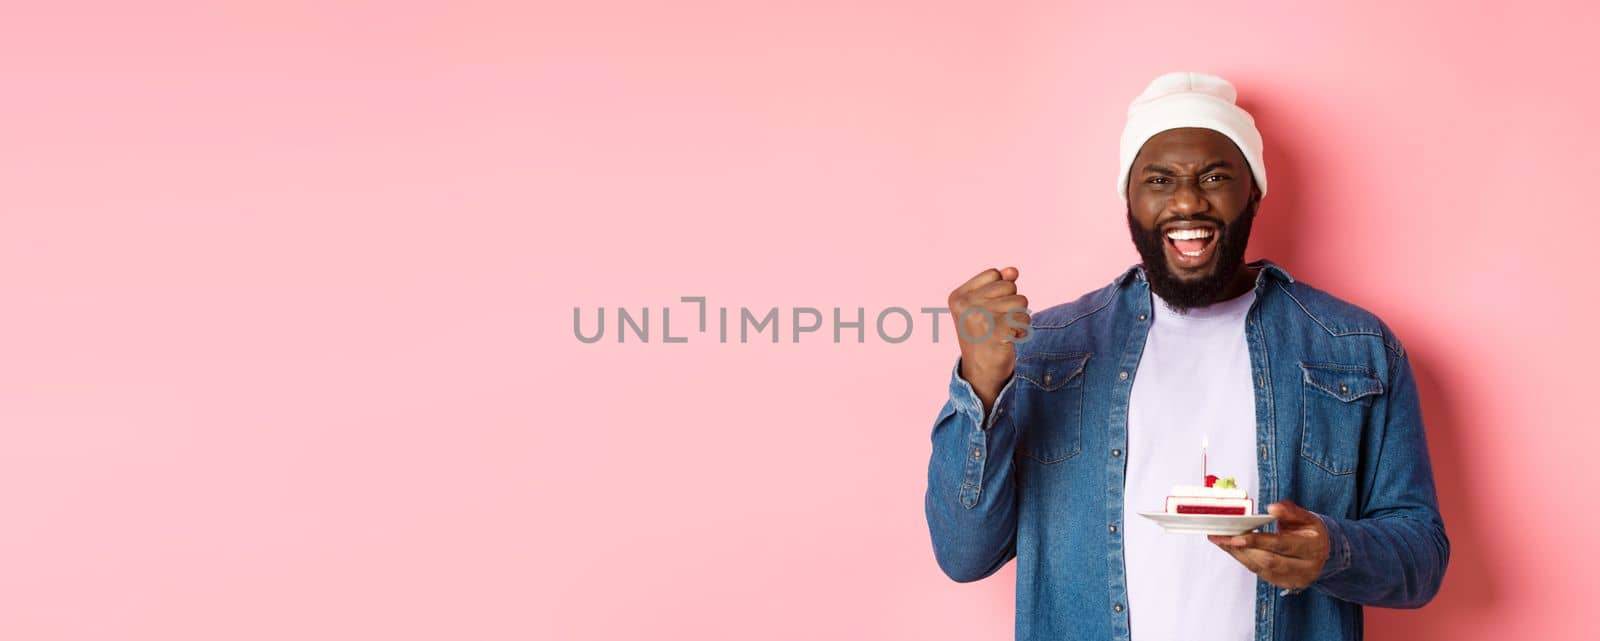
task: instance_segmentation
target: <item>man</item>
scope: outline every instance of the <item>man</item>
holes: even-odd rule
[[[1100,289],[1030,316],[1013,267],[985,270],[954,290],[948,299],[961,347],[945,404],[935,423],[925,507],[937,563],[954,581],[977,581],[1017,559],[1017,639],[1262,640],[1361,638],[1362,605],[1419,608],[1437,593],[1450,551],[1437,504],[1415,382],[1403,345],[1377,316],[1298,280],[1269,260],[1243,261],[1254,215],[1268,188],[1260,135],[1226,80],[1206,74],[1174,73],[1158,77],[1132,104],[1122,139],[1120,188],[1127,203],[1129,229],[1142,260]],[[1171,485],[1200,483],[1202,441],[1213,472],[1232,477],[1277,519],[1270,531],[1231,536],[1169,534],[1135,512],[1161,510]]]

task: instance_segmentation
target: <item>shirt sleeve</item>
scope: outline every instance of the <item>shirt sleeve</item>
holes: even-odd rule
[[[1367,605],[1396,608],[1417,608],[1429,602],[1439,589],[1449,556],[1449,543],[1439,511],[1418,396],[1409,361],[1402,352],[1390,359],[1390,392],[1382,396],[1374,409],[1375,422],[1364,436],[1362,460],[1358,466],[1361,488],[1356,519],[1319,515],[1329,534],[1330,555],[1312,587],[1344,600]]]
[[[1011,403],[1014,378],[1006,383],[986,417],[981,400],[968,382],[961,378],[959,358],[951,374],[948,399],[934,422],[925,509],[936,559],[942,571],[956,582],[971,582],[990,576],[1015,557],[1017,516],[1013,457],[1017,430],[1011,420]]]

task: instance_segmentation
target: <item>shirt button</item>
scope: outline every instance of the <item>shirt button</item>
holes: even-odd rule
[[[1121,453],[1121,449],[1113,449],[1111,453],[1112,457],[1120,457]]]
[[[1347,385],[1343,384],[1340,385],[1340,390],[1341,394],[1343,394],[1348,393],[1348,389]]]
[[[1124,609],[1122,604],[1114,604],[1112,608],[1113,612],[1117,613],[1121,613]]]
[[[1046,372],[1043,377],[1043,384],[1048,385],[1051,383],[1052,377],[1050,373]]]
[[[1117,531],[1117,527],[1115,524],[1112,524],[1108,525],[1108,531],[1111,533],[1116,533]]]
[[[975,448],[972,452],[972,458],[977,459],[981,458],[982,454],[980,449]]]
[[[1124,371],[1120,372],[1119,373],[1119,379],[1124,380],[1128,379],[1128,372]]]
[[[1142,321],[1147,319],[1147,315],[1145,314],[1140,314],[1138,318]]]

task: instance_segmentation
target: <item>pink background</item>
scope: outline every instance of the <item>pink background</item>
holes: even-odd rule
[[[1600,97],[1592,82],[1600,9],[1580,2],[1399,3],[1030,3],[812,2],[571,3],[567,6],[299,2],[243,6],[8,4],[0,23],[0,519],[0,636],[9,639],[1009,639],[1015,566],[977,584],[953,584],[936,568],[921,510],[931,429],[956,347],[922,323],[910,342],[832,345],[826,332],[795,343],[581,344],[571,334],[572,307],[677,307],[680,295],[751,308],[927,306],[981,267],[1015,263],[1037,308],[1100,286],[1134,260],[1115,187],[1116,142],[1127,101],[1160,71],[1205,69],[1231,78],[1262,125],[1272,182],[1251,250],[1388,320],[1413,353],[1454,558],[1440,596],[1422,611],[1368,610],[1370,639],[1573,638],[1596,627],[1594,362],[1592,252]]]

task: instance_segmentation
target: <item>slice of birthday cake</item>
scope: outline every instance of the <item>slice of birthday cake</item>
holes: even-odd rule
[[[1207,475],[1205,479],[1205,486],[1174,486],[1167,499],[1165,511],[1170,514],[1241,515],[1254,514],[1254,503],[1243,488],[1239,488],[1233,478],[1219,478],[1214,475]]]

